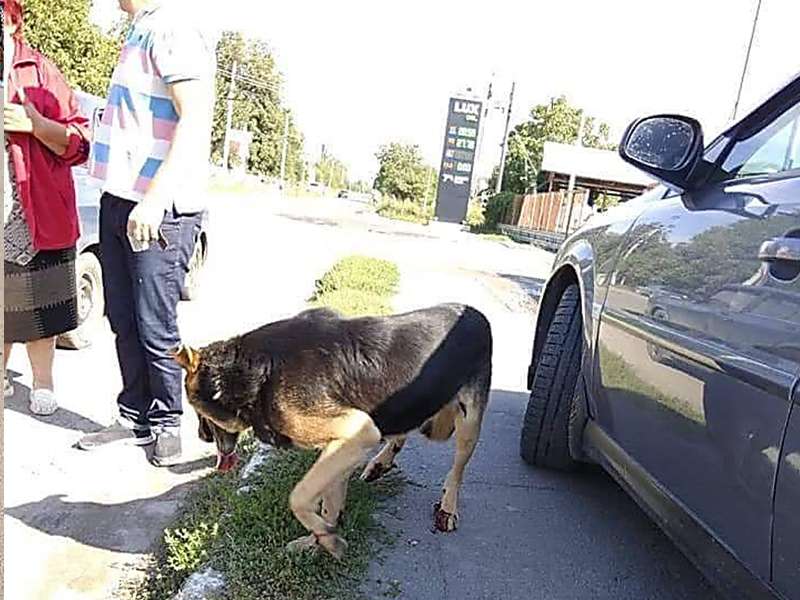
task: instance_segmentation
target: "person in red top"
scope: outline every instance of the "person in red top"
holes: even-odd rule
[[[61,74],[54,65],[24,42],[22,34],[23,11],[20,0],[0,0],[3,11],[4,39],[3,63],[5,144],[4,149],[4,368],[14,343],[25,343],[31,364],[33,380],[29,407],[34,414],[51,415],[58,407],[54,391],[52,370],[57,336],[78,327],[75,263],[79,224],[71,167],[87,160],[90,146],[86,129],[87,120],[80,115],[76,98]],[[4,379],[4,395],[13,395],[13,386]]]

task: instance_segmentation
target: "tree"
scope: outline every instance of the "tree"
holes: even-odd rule
[[[286,168],[286,176],[289,181],[297,182],[305,179],[305,163],[303,159],[303,138],[281,96],[280,89],[282,81],[275,64],[274,58],[267,44],[263,41],[246,39],[239,33],[225,32],[218,43],[217,58],[218,67],[216,84],[217,100],[215,105],[212,135],[212,160],[221,164],[224,143],[227,109],[227,99],[233,62],[238,64],[232,115],[232,128],[249,130],[253,136],[247,168],[250,172],[273,177],[279,177],[286,115],[290,114]]]
[[[324,154],[315,166],[315,171],[316,181],[329,187],[335,189],[348,189],[348,174],[346,166],[339,160],[328,154]]]
[[[124,26],[121,22],[110,32],[104,32],[89,20],[91,0],[25,0],[24,35],[29,44],[40,51],[58,67],[71,85],[86,92],[101,96],[106,95],[111,74],[119,56]]]
[[[361,180],[357,180],[349,183],[349,188],[350,190],[357,193],[368,193],[371,189],[371,185],[366,181]]]
[[[376,179],[375,186],[381,193],[402,200],[409,200],[425,202],[432,198],[435,193],[437,179],[435,169],[425,164],[418,146],[395,143],[391,143],[381,147],[376,155],[379,162],[379,171]]]
[[[502,190],[518,193],[524,193],[529,189],[545,182],[540,170],[545,142],[574,143],[578,135],[583,110],[569,104],[563,95],[548,103],[535,106],[531,111],[531,118],[520,124],[509,134],[507,154],[502,185]],[[615,145],[609,142],[610,131],[608,125],[597,121],[592,117],[587,117],[582,142],[584,146],[603,149],[613,149]],[[490,187],[494,187],[499,169],[495,169]]]

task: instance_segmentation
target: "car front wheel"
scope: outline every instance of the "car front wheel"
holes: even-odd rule
[[[528,464],[559,470],[571,470],[579,464],[569,446],[576,447],[575,440],[570,438],[582,433],[582,423],[575,422],[585,414],[576,403],[583,402],[579,381],[583,346],[579,288],[574,283],[565,289],[548,326],[545,342],[539,354],[534,374],[532,389],[523,424],[520,442],[520,454]]]
[[[94,336],[102,320],[104,312],[104,301],[101,264],[96,255],[87,251],[78,256],[76,262],[78,327],[71,331],[61,335],[58,339],[58,346],[67,349],[82,349],[91,345]]]

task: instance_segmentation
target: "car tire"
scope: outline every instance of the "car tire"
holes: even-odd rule
[[[200,284],[201,272],[205,262],[205,244],[202,237],[199,237],[195,245],[192,256],[190,259],[188,270],[185,276],[184,283],[181,290],[181,300],[187,301],[197,300]]]
[[[585,406],[576,406],[576,402],[584,402],[583,398],[577,397],[583,386],[578,386],[583,348],[581,306],[578,286],[574,284],[565,289],[552,316],[548,327],[546,340],[539,355],[534,375],[530,397],[524,419],[520,441],[520,454],[524,461],[531,465],[560,470],[572,470],[580,463],[570,450],[579,447],[577,436],[582,436],[582,429],[586,419],[584,410]]]
[[[76,260],[76,271],[78,302],[78,320],[79,324],[77,328],[60,336],[56,342],[59,348],[79,350],[90,346],[104,315],[104,301],[102,273],[102,269],[99,259],[94,253],[88,251],[80,254]]]

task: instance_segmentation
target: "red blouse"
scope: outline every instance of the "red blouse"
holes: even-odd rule
[[[71,89],[55,66],[39,53],[17,40],[12,68],[13,76],[8,79],[10,102],[21,103],[17,86],[23,88],[25,96],[44,117],[67,126],[69,133],[69,144],[63,155],[58,156],[30,134],[8,133],[8,150],[16,177],[20,200],[36,250],[58,250],[74,246],[80,234],[74,184],[71,168],[86,161],[90,150],[89,136],[86,128],[88,121],[79,114],[78,103]]]

